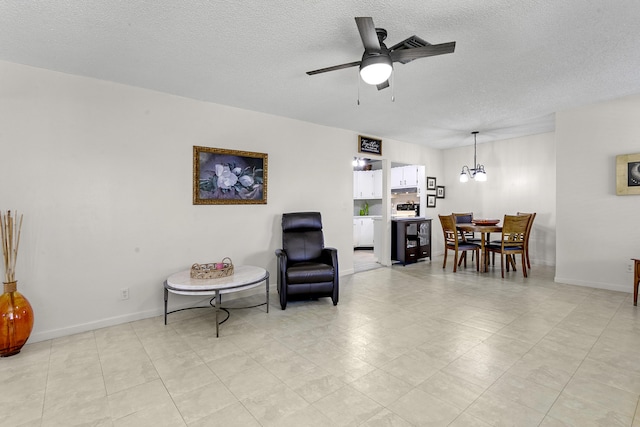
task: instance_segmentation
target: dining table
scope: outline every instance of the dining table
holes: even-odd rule
[[[460,231],[466,233],[471,232],[480,234],[481,238],[480,243],[481,261],[481,266],[480,271],[485,273],[488,269],[488,256],[486,248],[486,244],[490,242],[490,233],[502,233],[502,226],[497,224],[501,221],[497,220],[477,220],[471,223],[457,223],[456,228]]]

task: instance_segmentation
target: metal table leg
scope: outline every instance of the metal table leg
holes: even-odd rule
[[[215,301],[216,299],[215,307],[215,311],[216,331],[216,337],[219,337],[219,314],[221,303],[221,295],[219,291],[215,291]]]
[[[166,287],[165,286],[164,293],[164,324],[167,325],[167,317],[168,299],[168,293],[169,293]]]

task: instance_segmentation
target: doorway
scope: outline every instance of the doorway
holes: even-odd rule
[[[383,174],[382,161],[358,157],[353,159],[353,227],[354,273],[374,269],[382,266],[378,261],[376,246],[381,244],[375,237],[375,231],[382,221],[383,207]]]

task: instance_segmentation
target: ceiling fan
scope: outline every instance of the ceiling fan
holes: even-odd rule
[[[398,62],[405,64],[415,59],[454,52],[456,41],[433,45],[415,36],[409,38],[389,48],[383,43],[387,36],[387,31],[382,28],[375,28],[372,17],[356,17],[355,19],[365,50],[361,60],[307,72],[308,76],[355,66],[360,66],[360,75],[366,83],[377,86],[379,91],[389,86],[388,80],[391,75],[393,67],[392,62]]]

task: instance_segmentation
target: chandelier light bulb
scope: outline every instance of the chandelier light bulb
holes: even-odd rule
[[[478,131],[471,132],[474,136],[474,168],[469,168],[467,165],[463,166],[461,174],[459,178],[461,183],[467,182],[471,178],[478,182],[483,182],[487,181],[487,175],[484,169],[484,165],[482,165],[476,162],[477,158],[477,137]]]

